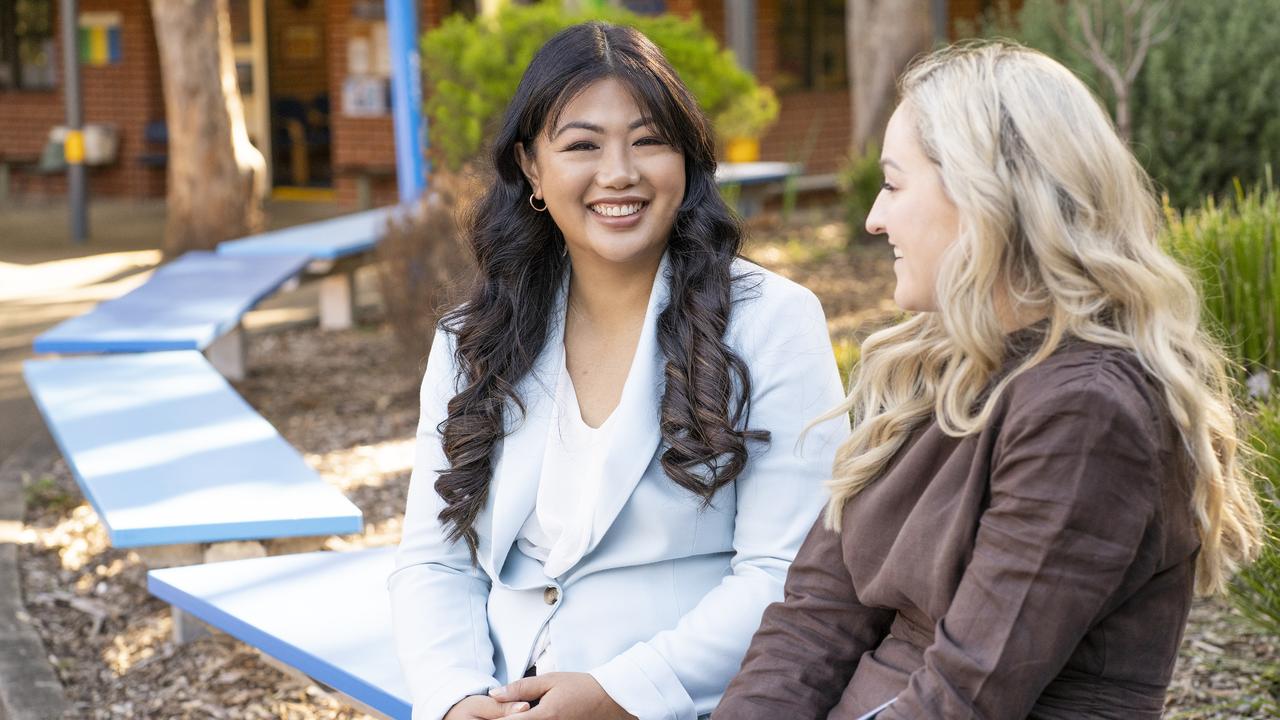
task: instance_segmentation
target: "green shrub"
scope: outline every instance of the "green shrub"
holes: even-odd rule
[[[1280,411],[1280,395],[1272,391],[1270,379],[1280,367],[1280,251],[1280,194],[1273,189],[1268,171],[1263,186],[1247,194],[1238,185],[1235,199],[1219,205],[1210,197],[1199,210],[1182,213],[1170,210],[1165,242],[1172,254],[1195,272],[1204,293],[1205,323],[1218,333],[1235,360],[1248,372],[1249,394],[1258,398],[1255,410],[1242,425],[1242,434],[1248,438],[1245,467],[1254,475],[1255,486],[1264,511],[1268,542],[1259,559],[1239,573],[1231,585],[1231,598],[1244,615],[1268,632],[1280,634],[1280,545],[1276,545],[1280,527]]]
[[[1239,178],[1247,187],[1261,180],[1265,163],[1280,160],[1280,51],[1280,0],[1179,0],[1172,5],[1167,22],[1172,23],[1170,38],[1152,47],[1131,91],[1132,147],[1144,166],[1169,196],[1171,204],[1179,209],[1197,206],[1205,195],[1231,199],[1234,179]],[[1078,22],[1073,12],[1064,12],[1059,0],[1027,0],[1020,11],[992,10],[978,26],[964,29],[969,34],[1010,37],[1053,56],[1082,77],[1111,107],[1115,107],[1110,86],[1087,59],[1069,47],[1061,32],[1079,38]],[[1100,5],[1116,14],[1120,3],[1105,3]]]
[[[723,139],[740,137],[755,138],[776,119],[780,108],[779,102],[772,89],[765,86],[756,86],[749,92],[744,93],[732,99],[718,117],[716,130]]]
[[[635,27],[659,46],[709,117],[722,138],[731,134],[753,136],[761,134],[777,117],[777,103],[770,90],[760,87],[749,73],[738,66],[731,52],[722,49],[697,18],[688,20],[670,15],[640,16],[619,8],[605,7],[586,15],[566,12],[556,0],[529,5],[506,5],[495,18],[478,17],[470,21],[458,13],[446,19],[441,26],[426,33],[422,41],[424,74],[429,87],[426,104],[432,146],[447,166],[456,168],[479,153],[483,142],[505,108],[533,54],[557,31],[592,17]]]
[[[1235,200],[1220,204],[1209,198],[1198,211],[1182,213],[1170,210],[1166,244],[1171,253],[1197,274],[1203,292],[1206,320],[1241,365],[1253,376],[1268,378],[1269,374],[1280,369],[1280,195],[1270,185],[1269,174],[1265,185],[1250,193],[1238,192]]]
[[[1253,458],[1252,469],[1256,474],[1255,483],[1270,536],[1265,549],[1254,563],[1240,572],[1234,580],[1231,589],[1232,600],[1245,616],[1270,633],[1280,635],[1280,547],[1277,536],[1280,531],[1280,405],[1274,403],[1262,404],[1252,418],[1250,443]]]
[[[849,156],[838,172],[837,180],[845,210],[846,219],[848,224],[848,238],[851,247],[856,241],[866,239],[865,221],[881,188],[883,176],[879,161],[880,149],[874,144],[869,144],[865,152],[860,156]]]

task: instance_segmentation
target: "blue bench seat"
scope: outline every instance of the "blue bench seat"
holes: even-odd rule
[[[223,241],[217,248],[218,253],[227,257],[247,258],[285,254],[302,254],[310,258],[309,273],[323,277],[320,284],[319,316],[321,329],[343,329],[352,326],[354,315],[354,292],[352,278],[352,266],[373,250],[385,235],[388,223],[397,207],[392,206],[351,214],[238,239]]]
[[[348,552],[316,552],[153,570],[148,573],[148,590],[157,597],[256,648],[353,700],[355,704],[392,718],[410,718],[411,700],[394,651],[389,598],[384,584],[393,567],[392,547]]]
[[[719,185],[738,189],[737,209],[745,218],[760,212],[765,198],[772,189],[780,185],[789,177],[799,175],[802,169],[800,164],[769,161],[767,162],[719,163],[716,172],[716,180]]]
[[[727,163],[719,163],[716,172],[716,180],[719,185],[755,185],[776,182],[784,180],[791,175],[798,174],[801,170],[801,166],[793,163],[770,161],[761,162]]]
[[[385,234],[386,227],[394,208],[386,207],[351,214],[223,242],[218,245],[217,252],[225,257],[255,257],[285,254],[292,255],[300,254],[317,261],[336,260],[372,250]]]
[[[36,353],[79,353],[146,352],[172,350],[204,350],[220,337],[237,327],[243,314],[302,271],[310,258],[300,254],[245,258],[225,257],[209,251],[192,251],[159,268],[147,282],[123,296],[101,303],[90,312],[67,320],[37,337],[33,346]]]
[[[263,417],[258,415],[198,351],[180,351],[27,361],[23,367],[27,385],[86,498],[91,502],[116,548],[356,533],[362,530],[362,514],[348,499],[321,478]]]

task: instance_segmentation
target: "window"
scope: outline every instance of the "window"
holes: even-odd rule
[[[0,88],[11,89],[51,89],[56,85],[53,4],[53,0],[6,0],[0,3]]]
[[[847,74],[845,28],[845,0],[781,0],[778,45],[779,54],[777,75],[771,84],[780,92],[791,90],[822,90],[844,88],[847,84]]]
[[[477,5],[477,0],[445,0],[444,7],[443,16],[448,16],[455,13],[462,13],[465,18],[470,19],[474,19],[477,15],[478,10]]]
[[[622,0],[622,6],[634,13],[642,15],[659,15],[667,11],[666,0]]]

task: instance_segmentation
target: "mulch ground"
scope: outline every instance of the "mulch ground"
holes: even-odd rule
[[[67,690],[74,718],[365,718],[310,684],[280,672],[251,649],[223,634],[178,646],[171,643],[168,607],[145,591],[145,568],[136,553],[109,548],[104,530],[82,498],[61,458],[24,470],[29,510],[20,561],[27,609]],[[375,319],[357,329],[332,333],[304,327],[252,337],[249,344],[250,377],[236,387],[328,481],[345,492],[365,515],[365,530],[361,535],[329,538],[325,547],[336,550],[397,543],[412,457],[422,354],[404,360],[389,329]],[[1228,604],[1218,600],[1198,602],[1194,607],[1169,697],[1168,717],[1187,719],[1280,717],[1280,639],[1254,631]],[[891,257],[880,242],[846,249],[841,222],[819,220],[790,227],[762,224],[756,232],[769,240],[748,245],[749,257],[812,288],[824,301],[834,338],[855,341],[893,318]]]

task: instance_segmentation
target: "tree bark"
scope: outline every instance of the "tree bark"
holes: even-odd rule
[[[222,240],[260,232],[264,226],[261,186],[265,177],[265,159],[249,141],[235,71],[227,0],[150,0],[158,46],[169,140],[168,159],[167,218],[163,247],[166,257],[175,257],[190,249],[211,249]]]
[[[897,78],[915,56],[931,49],[934,37],[934,25],[931,0],[846,0],[846,36],[852,118],[852,150],[859,155],[865,153],[870,143],[880,143],[886,125],[895,105]]]

